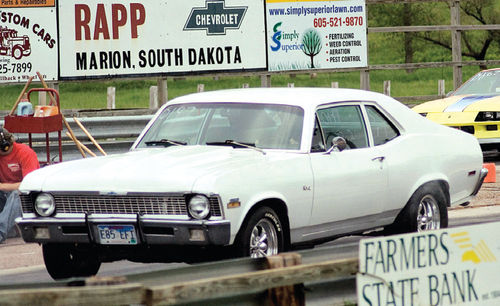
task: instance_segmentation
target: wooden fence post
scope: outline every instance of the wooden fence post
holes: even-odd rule
[[[438,96],[440,97],[444,97],[446,95],[445,90],[445,80],[440,79],[442,80],[438,80]]]
[[[42,92],[38,92],[38,104],[41,105],[47,105],[46,100],[46,92],[40,91]]]
[[[107,90],[107,109],[114,109],[116,108],[115,101],[116,88],[114,87],[108,87]]]
[[[249,88],[249,86],[250,88],[249,83],[244,83],[242,86],[242,88]]]
[[[164,104],[168,101],[168,95],[167,78],[158,78],[157,81],[157,103],[156,108]]]
[[[370,90],[370,85],[369,70],[363,70],[361,71],[360,72],[360,88],[364,90]]]
[[[339,83],[337,82],[331,82],[331,88],[339,88]]]
[[[461,31],[456,29],[451,30],[452,46],[452,53],[453,69],[454,89],[457,89],[462,83],[462,66],[460,62],[462,61],[461,48]],[[450,9],[451,15],[451,26],[460,26],[460,0],[452,0]]]
[[[294,88],[294,83],[289,83],[288,82],[287,87],[292,88]]]
[[[48,87],[54,89],[59,92],[59,83],[57,82],[50,82],[49,84],[48,82]]]
[[[386,96],[391,96],[391,81],[389,80],[387,80],[383,82],[383,94],[388,95]]]
[[[297,285],[293,285],[273,288],[268,290],[268,299],[269,305],[276,306],[305,306],[305,297],[302,283]],[[301,255],[297,253],[282,253],[274,256],[266,257],[269,269],[273,269],[294,266],[301,264]]]
[[[158,92],[158,87],[156,86],[151,86],[149,92],[149,109],[154,110],[158,109],[159,105]]]
[[[271,75],[261,75],[261,87],[271,87]]]
[[[204,92],[204,84],[198,84],[197,87],[197,91],[198,93],[203,92]]]

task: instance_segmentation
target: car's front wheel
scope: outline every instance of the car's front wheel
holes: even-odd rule
[[[392,233],[417,232],[435,229],[446,228],[448,225],[448,218],[445,194],[438,184],[431,183],[422,186],[415,191],[405,207],[401,212],[394,223],[390,228]]]
[[[45,265],[48,272],[51,277],[56,280],[72,277],[85,277],[97,274],[101,264],[96,253],[89,248],[79,247],[73,245],[59,244],[44,244],[42,248]]]
[[[249,256],[253,258],[264,257],[275,255],[284,250],[284,236],[282,223],[279,217],[274,210],[268,207],[261,207],[254,212],[245,222],[242,229],[236,239],[235,246],[237,256]]]

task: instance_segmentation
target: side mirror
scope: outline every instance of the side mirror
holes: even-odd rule
[[[332,139],[332,141],[331,146],[326,153],[327,154],[329,154],[333,151],[341,152],[347,148],[347,144],[346,140],[343,137],[337,136]]]

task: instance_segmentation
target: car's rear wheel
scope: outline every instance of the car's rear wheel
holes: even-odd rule
[[[428,230],[444,228],[448,227],[448,218],[446,200],[445,194],[439,185],[433,183],[424,185],[417,189],[410,199],[405,207],[398,216],[394,224],[387,229],[393,233],[418,232]]]
[[[235,246],[236,256],[249,256],[253,258],[265,257],[275,255],[284,250],[284,238],[282,222],[274,210],[268,207],[261,207],[252,214],[244,224],[236,239]]]
[[[418,205],[417,212],[417,231],[430,230],[434,229],[438,229],[441,227],[441,223],[439,203],[437,201],[431,194],[427,194],[421,199]]]
[[[50,276],[54,279],[62,279],[72,277],[85,277],[97,274],[101,264],[96,253],[89,248],[77,247],[73,245],[61,244],[44,244],[42,247],[44,260],[46,268]]]

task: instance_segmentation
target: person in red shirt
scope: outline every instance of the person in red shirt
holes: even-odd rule
[[[28,146],[24,144],[16,143],[13,135],[4,128],[0,128],[0,191],[6,199],[3,209],[0,213],[0,244],[14,231],[15,219],[22,216],[21,204],[18,189],[24,177],[29,173],[40,167],[36,153]]]

